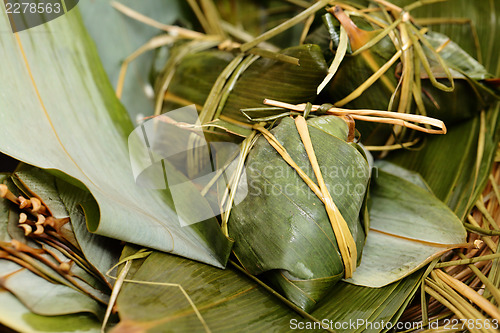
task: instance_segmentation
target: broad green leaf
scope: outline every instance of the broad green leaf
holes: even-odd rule
[[[217,3],[219,12],[223,20],[230,23],[234,27],[230,30],[236,29],[240,29],[250,34],[251,36],[256,37],[282,23],[286,20],[300,13],[305,7],[299,6],[292,3],[285,3],[280,0],[269,0],[263,1],[245,0],[241,0],[237,2],[231,2],[231,0],[222,0]],[[270,39],[269,44],[281,48],[285,48],[291,45],[299,45],[300,37],[303,28],[303,24],[299,24],[285,31]]]
[[[232,54],[228,52],[216,50],[208,50],[206,51],[185,55],[175,69],[175,73],[169,88],[168,93],[186,100],[190,104],[195,104],[202,107],[205,101],[219,75],[230,62],[233,58]],[[165,109],[169,111],[178,108],[180,105],[174,101],[170,101],[168,94],[165,103]],[[181,44],[173,47],[171,51],[172,56],[185,45]],[[162,77],[155,78],[157,82]]]
[[[83,207],[88,207],[90,202],[92,207],[94,203],[93,199],[87,191],[84,191],[61,180],[55,179],[61,198],[69,213],[70,221],[76,239],[87,261],[97,268],[104,278],[105,274],[117,261],[119,257],[121,249],[119,241],[105,237],[90,233],[87,228],[85,214],[89,215],[88,210],[86,212]]]
[[[211,332],[257,331],[266,332],[288,332],[295,327],[300,332],[320,332],[325,331],[320,329],[311,330],[305,329],[307,325],[314,325],[313,319],[302,317],[286,306],[256,283],[232,267],[222,270],[171,255],[154,252],[140,266],[136,273],[127,277],[136,283],[125,282],[118,298],[118,310],[121,321],[111,332],[119,332],[129,329],[147,332],[183,332],[204,331],[204,327],[183,293],[176,286],[162,286],[161,283],[180,284],[194,303]],[[318,307],[311,315],[319,321],[324,320],[331,332],[380,332],[384,327],[377,329],[366,327],[366,323],[394,322],[398,320],[394,315],[410,301],[418,285],[420,274],[414,274],[407,278],[383,288],[375,289],[356,286],[340,281],[318,305]],[[141,280],[159,283],[155,285],[141,284]],[[354,322],[354,326],[349,326],[349,322]],[[157,302],[158,298],[164,301]]]
[[[0,276],[2,280],[2,287],[18,298],[30,311],[39,315],[48,316],[71,314],[84,312],[91,313],[97,317],[102,317],[104,310],[104,306],[99,304],[95,301],[80,292],[66,286],[52,283],[9,261],[5,260],[0,260]]]
[[[430,31],[426,35],[428,40],[433,47],[437,48],[447,42],[446,46],[439,53],[440,55],[452,69],[458,70],[462,73],[466,73],[471,78],[477,80],[482,80],[494,77],[479,62],[461,48],[453,41],[445,35],[440,33]]]
[[[38,333],[42,332],[53,333],[96,333],[100,332],[100,321],[90,314],[81,314],[57,316],[43,316],[32,313],[20,302],[13,296],[10,293],[0,290],[0,322],[5,325],[20,332],[27,333]]]
[[[370,188],[370,226],[361,262],[352,278],[346,281],[359,285],[374,287],[380,287],[393,282],[419,269],[432,260],[453,248],[461,245],[466,242],[467,233],[461,222],[449,208],[425,189],[396,175],[385,172],[386,168],[375,169]]]
[[[370,213],[374,220],[370,225],[371,229],[389,233],[393,232],[399,236],[441,245],[460,244],[465,241],[466,232],[457,216],[444,204],[426,190],[404,179],[386,172],[383,169],[379,169],[373,179],[373,192],[370,197],[372,199]]]
[[[418,173],[404,168],[392,163],[385,160],[377,160],[376,164],[374,165],[376,169],[372,172],[377,173],[379,168],[390,174],[396,176],[412,183],[432,193],[432,191],[421,175]]]
[[[159,34],[157,29],[135,20],[119,12],[111,6],[112,0],[103,1],[81,1],[78,6],[84,23],[87,30],[96,45],[102,64],[111,83],[116,88],[122,63],[125,59],[150,39]],[[154,106],[153,96],[148,95],[147,91],[153,91],[149,77],[155,54],[153,50],[142,55],[129,64],[121,100],[133,119],[138,116],[148,116],[153,114]],[[160,1],[156,0],[146,1],[121,0],[119,2],[135,10],[144,15],[164,24],[189,24],[187,19],[192,17],[187,2],[175,0]]]
[[[324,205],[309,187],[268,142],[264,137],[260,137],[250,152],[246,162],[247,176],[239,186],[248,186],[248,194],[243,201],[232,209],[228,223],[229,235],[235,241],[234,252],[238,259],[249,272],[256,275],[264,273],[287,297],[304,310],[310,311],[331,287],[344,276],[344,268],[340,250]],[[365,238],[364,223],[360,223],[360,213],[365,197],[369,175],[368,163],[364,157],[354,146],[347,143],[347,125],[342,119],[331,116],[308,119],[310,135],[322,174],[334,202],[345,220],[356,243],[358,259],[362,251]],[[313,181],[317,182],[308,157],[292,118],[284,118],[278,126],[271,131],[297,164]]]
[[[0,56],[3,60],[0,66],[1,77],[11,77],[9,81],[3,80],[0,84],[0,130],[3,134],[0,139],[0,151],[29,164],[51,170],[67,180],[89,190],[99,205],[87,214],[87,224],[90,231],[103,235],[171,252],[222,267],[227,259],[229,243],[221,233],[215,218],[191,227],[180,227],[169,193],[165,191],[154,192],[135,186],[125,141],[132,128],[128,115],[116,98],[101,66],[94,46],[84,29],[78,11],[73,10],[62,17],[41,26],[15,34],[7,33],[0,35]],[[7,31],[9,27],[7,16],[3,13],[0,18],[0,30]],[[26,131],[26,125],[36,127],[36,130]]]

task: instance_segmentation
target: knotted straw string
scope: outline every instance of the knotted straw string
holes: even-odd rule
[[[335,234],[345,269],[345,277],[350,279],[356,268],[357,251],[355,242],[346,222],[342,215],[336,206],[327,188],[322,175],[315,153],[311,140],[305,118],[301,116],[297,116],[295,120],[295,124],[305,148],[316,177],[323,196],[323,201],[333,230]]]
[[[299,115],[295,120],[296,127],[306,151],[318,182],[319,186],[296,164],[286,150],[271,132],[270,132],[261,125],[255,125],[255,129],[259,130],[269,143],[298,174],[323,203],[330,221],[339,249],[345,270],[345,278],[351,278],[356,268],[357,251],[356,244],[345,220],[336,206],[325,184],[311,141],[305,118]]]
[[[337,116],[346,115],[350,115],[353,119],[358,120],[404,126],[404,127],[431,134],[446,134],[447,130],[445,125],[442,121],[437,119],[419,115],[398,113],[394,112],[375,110],[355,110],[332,107],[325,112],[328,114]],[[295,111],[303,112],[307,108],[305,104],[296,105],[268,99],[264,99],[264,104],[283,108]],[[439,129],[429,129],[409,122],[413,122],[418,124],[429,125]],[[313,105],[311,111],[315,111],[319,110],[321,106]]]

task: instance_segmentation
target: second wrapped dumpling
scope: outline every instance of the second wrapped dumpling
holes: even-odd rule
[[[246,178],[241,180],[240,185],[249,188],[246,198],[232,209],[228,224],[229,236],[235,240],[234,253],[246,270],[255,275],[262,274],[279,291],[304,310],[310,311],[328,290],[346,274],[339,246],[323,201],[318,196],[283,158],[265,137],[260,136],[249,154],[246,163]],[[370,171],[366,156],[356,143],[347,143],[349,128],[345,121],[335,116],[323,116],[309,119],[307,123],[308,132],[324,182],[335,205],[345,221],[356,246],[355,266],[359,263],[368,225],[368,218],[365,210]],[[271,132],[288,153],[291,158],[316,185],[318,181],[294,120],[289,117],[284,119]]]

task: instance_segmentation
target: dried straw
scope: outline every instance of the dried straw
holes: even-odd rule
[[[414,302],[403,314],[401,321],[408,322],[434,322],[438,320],[440,329],[444,328],[445,320],[457,320],[461,325],[476,320],[484,325],[475,324],[465,328],[472,332],[498,332],[494,321],[499,319],[500,289],[500,261],[499,241],[500,219],[500,163],[496,162],[490,175],[488,183],[481,197],[472,211],[467,218],[465,225],[468,230],[468,242],[474,242],[481,244],[478,249],[471,248],[454,250],[441,259],[440,263],[436,264],[433,271],[423,284],[426,297],[424,305]]]

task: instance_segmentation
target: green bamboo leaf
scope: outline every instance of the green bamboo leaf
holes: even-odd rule
[[[437,48],[447,43],[445,47],[440,50],[439,54],[441,57],[451,68],[467,74],[471,78],[475,80],[482,80],[494,77],[489,73],[483,65],[482,65],[475,59],[461,48],[458,44],[453,41],[451,41],[449,37],[443,34],[431,31],[429,31],[425,36],[429,43],[435,48]]]
[[[292,103],[301,103],[314,100],[316,96],[316,89],[327,73],[327,66],[319,47],[315,45],[301,45],[303,46],[293,47],[283,50],[282,53],[299,59],[300,66],[295,66],[290,64],[264,59],[258,60],[248,68],[237,82],[227,101],[222,113],[223,114],[242,121],[246,121],[246,118],[240,113],[240,109],[245,108],[261,107],[263,98],[267,98]]]
[[[219,75],[230,62],[234,56],[231,53],[217,50],[208,50],[202,52],[187,54],[175,68],[175,73],[170,84],[164,107],[168,111],[172,110],[184,105],[178,103],[177,99],[172,99],[171,96],[179,97],[183,100],[187,100],[185,104],[195,104],[202,107]],[[172,55],[185,45],[174,46],[171,51]],[[159,77],[155,78],[156,81],[161,80],[161,72]]]
[[[118,332],[128,329],[135,329],[147,332],[165,331],[180,332],[206,331],[185,296],[178,287],[161,285],[167,283],[181,285],[192,300],[209,328],[213,332],[251,331],[274,332],[288,332],[292,329],[302,332],[311,332],[307,327],[314,328],[314,333],[323,331],[315,320],[323,322],[330,331],[351,333],[356,332],[382,332],[386,326],[380,323],[395,323],[399,317],[400,309],[406,306],[417,289],[420,274],[416,274],[383,288],[375,289],[356,286],[341,281],[331,290],[313,313],[307,317],[302,317],[287,307],[263,288],[232,267],[222,270],[171,255],[153,252],[140,266],[136,273],[127,277],[131,282],[126,281],[118,298],[118,309],[121,321],[111,332]],[[158,283],[154,285],[141,284],[141,281]],[[159,297],[166,302],[155,302]]]
[[[97,318],[102,317],[104,310],[103,306],[80,292],[66,286],[52,283],[9,261],[3,260],[0,263],[0,277],[2,280],[2,287],[11,293],[29,309],[33,313],[44,316],[55,316],[78,313],[91,313]]]
[[[461,222],[447,206],[421,186],[422,180],[418,180],[419,186],[399,176],[386,172],[387,168],[394,171],[394,167],[390,168],[383,167],[375,170],[370,189],[370,230],[368,234],[361,262],[353,277],[347,281],[355,284],[372,287],[380,287],[397,280],[417,270],[435,258],[455,247],[465,244],[467,233]],[[382,165],[375,163],[376,168]]]
[[[31,333],[49,332],[66,333],[96,333],[100,332],[100,322],[92,314],[82,314],[55,316],[43,316],[35,314],[27,309],[25,306],[9,293],[4,292],[0,292],[0,322],[5,325],[20,332]]]
[[[157,28],[146,25],[122,14],[111,6],[112,0],[104,1],[80,2],[78,6],[82,16],[83,22],[88,32],[95,43],[102,63],[108,77],[114,88],[116,88],[122,63],[125,59],[146,42],[158,34]],[[142,55],[129,65],[123,91],[122,102],[133,119],[140,114],[144,116],[152,115],[154,107],[154,101],[151,95],[148,96],[147,91],[152,91],[149,75],[156,53],[150,52]],[[128,0],[118,1],[144,15],[164,24],[170,24],[181,23],[188,24],[192,17],[188,5],[183,1],[176,0],[137,2]]]
[[[414,171],[411,171],[402,167],[387,161],[388,160],[377,160],[376,164],[376,168],[381,169],[390,174],[396,176],[412,183],[432,193],[431,189],[422,176],[418,173]]]
[[[86,221],[86,217],[92,214],[98,214],[98,209],[94,200],[89,193],[67,183],[61,180],[56,179],[56,184],[60,194],[61,200],[64,204],[69,212],[70,222],[78,244],[87,261],[97,268],[104,278],[106,272],[115,264],[119,257],[121,249],[119,241],[94,234],[88,232]]]
[[[88,188],[100,207],[87,216],[87,224],[90,231],[110,237],[158,248],[222,267],[225,263],[230,245],[222,234],[215,219],[211,219],[191,227],[181,227],[168,191],[153,192],[136,186],[132,173],[125,139],[132,129],[127,113],[116,99],[98,59],[96,50],[84,29],[78,11],[74,10],[60,18],[38,27],[15,34],[5,33],[0,36],[2,64],[1,69],[2,74],[12,78],[12,82],[2,81],[0,85],[2,104],[0,108],[0,127],[3,134],[0,140],[0,150],[5,153],[29,164],[48,169],[82,188]],[[0,30],[9,31],[8,19],[5,13],[0,17]],[[26,132],[25,125],[35,123],[37,130]]]

